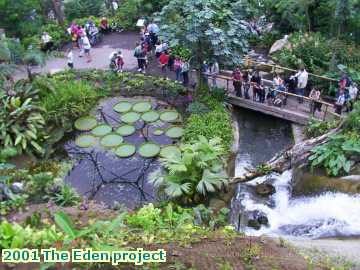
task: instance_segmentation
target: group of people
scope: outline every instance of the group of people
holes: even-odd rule
[[[250,99],[249,90],[252,89],[252,98],[253,100],[264,104],[266,99],[269,104],[279,107],[285,106],[287,103],[288,92],[294,92],[297,96],[298,103],[303,103],[308,83],[309,74],[303,66],[295,74],[286,79],[283,79],[280,74],[274,74],[272,83],[272,87],[265,87],[262,79],[258,71],[255,70],[251,75],[246,71],[242,72],[238,67],[233,72],[232,78],[234,89],[236,96]],[[358,91],[357,84],[350,79],[344,72],[340,80],[335,105],[335,112],[340,115],[345,107],[348,113],[353,110],[353,106],[358,97]],[[308,97],[311,99],[310,104],[310,110],[313,115],[318,111],[321,111],[321,91],[316,88],[312,88]]]
[[[345,107],[348,113],[349,112],[353,110],[354,103],[355,103],[358,98],[359,93],[358,88],[356,83],[352,81],[350,77],[344,72],[343,72],[341,77],[339,81],[339,84],[337,94],[337,99],[335,103],[336,113],[340,115]]]
[[[136,46],[134,51],[134,55],[137,59],[139,72],[146,73],[146,69],[148,68],[149,60],[154,57],[158,64],[164,77],[168,79],[169,72],[175,72],[176,81],[181,81],[185,85],[189,85],[189,74],[190,68],[189,61],[173,54],[167,42],[161,41],[159,38],[160,27],[153,21],[148,24],[149,25],[144,25],[142,29],[141,34],[140,41],[136,43]]]

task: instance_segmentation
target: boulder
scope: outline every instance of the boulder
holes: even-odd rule
[[[281,39],[276,41],[275,42],[272,46],[269,52],[269,54],[271,54],[281,50],[282,49],[289,43],[288,39],[288,35],[285,35],[284,38]]]
[[[258,210],[253,211],[247,212],[246,211],[247,220],[248,218],[247,225],[247,226],[255,229],[258,230],[260,229],[262,225],[263,225],[267,226],[269,222],[267,217],[266,214]]]
[[[24,184],[20,182],[16,182],[12,184],[11,187],[11,191],[15,193],[15,194],[19,194],[24,192]]]
[[[263,184],[258,184],[255,188],[256,193],[257,195],[265,197],[270,196],[276,192],[275,188],[272,184],[268,183],[261,183]]]

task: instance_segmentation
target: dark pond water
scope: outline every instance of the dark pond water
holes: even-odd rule
[[[156,201],[156,197],[153,186],[147,182],[149,174],[160,167],[158,159],[154,158],[147,159],[142,157],[137,153],[133,156],[129,158],[118,158],[112,151],[108,151],[98,146],[87,148],[78,148],[73,140],[66,143],[65,148],[71,158],[75,159],[75,165],[66,178],[66,181],[72,185],[78,192],[88,198],[107,205],[112,206],[116,204],[122,204],[129,208],[133,208],[148,202]],[[146,124],[141,120],[136,123],[136,132],[130,136],[124,137],[125,142],[133,144],[138,148],[141,144],[147,141],[157,142],[160,145],[167,145],[177,143],[177,141],[164,135],[156,136],[152,131],[157,128],[166,129],[171,124],[158,121],[150,124]],[[98,122],[107,123],[115,128],[121,125],[120,115],[113,110],[114,105],[125,98],[113,98],[102,101],[96,109],[96,115]],[[160,111],[169,108],[168,104],[151,99],[153,109]],[[138,101],[135,99],[125,99],[132,101]],[[143,97],[139,100],[149,99]]]
[[[235,172],[235,176],[239,176],[246,172],[245,168],[253,168],[260,164],[270,160],[278,152],[292,145],[293,141],[291,129],[291,124],[287,121],[276,118],[244,109],[237,109],[236,114],[239,127],[239,151],[236,158]],[[235,225],[238,221],[238,217],[243,208],[241,203],[243,199],[241,195],[245,186],[246,185],[238,185],[236,194],[232,202],[231,222]]]

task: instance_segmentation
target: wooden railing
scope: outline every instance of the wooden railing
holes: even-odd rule
[[[310,103],[315,102],[322,104],[321,108],[321,112],[323,112],[323,116],[319,118],[324,121],[325,121],[329,119],[329,115],[336,118],[342,117],[334,112],[335,105],[321,100],[315,100],[306,96],[303,96],[288,92],[278,90],[270,86],[267,86],[268,89],[285,95],[287,97],[293,97],[297,99],[301,99],[306,102]],[[232,82],[233,78],[228,76],[222,75],[221,74],[215,75],[207,73],[203,73],[203,75],[210,79],[210,80],[214,78],[226,81],[226,89],[228,93],[230,89],[230,82]],[[272,85],[272,81],[262,79],[262,81],[266,82],[268,85]],[[312,116],[316,118],[317,118],[316,113]],[[309,111],[309,115],[311,115],[311,112]],[[310,104],[309,103],[309,108],[310,108]]]

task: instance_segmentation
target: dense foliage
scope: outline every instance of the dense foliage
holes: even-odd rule
[[[316,147],[312,151],[312,155],[309,159],[312,167],[321,167],[325,168],[328,175],[335,176],[349,174],[353,166],[359,161],[360,151],[360,134],[359,130],[360,118],[360,104],[359,101],[356,105],[356,109],[349,115],[345,121],[344,126],[340,133],[330,137],[329,141],[326,143]]]
[[[193,142],[199,136],[204,136],[209,140],[216,137],[221,139],[221,142],[226,152],[229,153],[233,140],[233,133],[230,115],[224,106],[223,100],[220,96],[220,100],[213,96],[200,95],[200,98],[195,100],[188,108],[188,111],[192,113],[185,123],[185,133],[183,139],[184,142],[189,143]]]
[[[162,164],[166,170],[165,172],[157,172],[153,174],[150,181],[157,187],[159,192],[169,198],[185,204],[197,203],[207,197],[211,194],[222,189],[222,187],[227,185],[227,176],[224,167],[225,165],[222,159],[222,155],[224,154],[224,150],[221,145],[219,138],[215,138],[208,141],[205,137],[199,136],[197,141],[190,144],[180,145],[181,153],[177,154],[161,159]]]
[[[171,0],[169,4],[164,6],[156,19],[161,27],[161,35],[165,40],[169,41],[171,46],[181,45],[191,50],[193,57],[193,61],[198,64],[203,62],[204,59],[215,58],[219,61],[225,63],[240,63],[242,55],[248,47],[247,36],[251,33],[242,20],[240,5],[242,1],[235,2],[219,0],[206,1],[202,0],[193,1],[191,0]]]
[[[111,218],[90,222],[84,227],[75,227],[74,222],[68,215],[62,212],[55,213],[54,219],[57,226],[41,223],[36,226],[30,224],[24,227],[16,223],[12,224],[6,221],[0,222],[0,248],[40,248],[50,247],[57,243],[58,248],[93,248],[96,250],[110,250],[127,246],[129,242],[133,244],[164,244],[170,242],[177,242],[184,244],[195,242],[204,237],[215,236],[214,229],[221,228],[216,233],[219,235],[232,237],[236,235],[231,228],[225,227],[224,221],[227,217],[228,211],[221,211],[218,217],[196,220],[195,213],[196,209],[186,209],[170,204],[162,208],[157,208],[150,204],[133,213],[122,212],[115,218]],[[218,225],[212,228],[206,226],[210,223]]]

